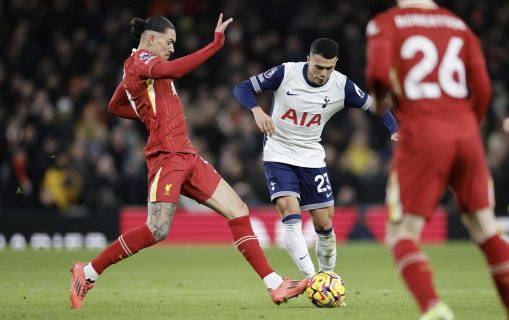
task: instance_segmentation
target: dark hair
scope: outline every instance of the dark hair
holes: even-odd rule
[[[337,42],[331,39],[327,38],[319,38],[314,41],[311,45],[310,51],[310,55],[314,55],[316,54],[321,56],[326,59],[330,59],[334,58],[338,56],[338,50],[339,46]]]
[[[143,32],[147,30],[150,30],[158,32],[163,33],[168,29],[175,29],[174,25],[170,21],[164,17],[160,16],[153,16],[145,20],[138,18],[133,18],[130,23],[131,27],[131,35],[135,40],[139,40]]]

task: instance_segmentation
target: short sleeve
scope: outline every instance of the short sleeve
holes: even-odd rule
[[[348,107],[359,108],[366,110],[370,107],[370,103],[368,103],[368,95],[357,86],[354,82],[349,79],[347,79],[344,90],[345,92],[345,100],[344,104]]]
[[[255,91],[255,92],[259,93],[265,90],[270,90],[274,91],[278,89],[284,77],[284,69],[285,71],[284,65],[279,65],[264,72],[250,78],[250,81]]]

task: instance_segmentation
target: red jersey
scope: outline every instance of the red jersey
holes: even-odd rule
[[[149,135],[144,154],[147,159],[161,152],[170,153],[198,153],[197,149],[191,143],[181,101],[174,86],[173,80],[181,77],[194,69],[220,49],[224,43],[224,33],[215,33],[214,41],[207,46],[187,56],[171,61],[165,61],[148,50],[137,50],[124,62],[124,77],[122,82],[117,88],[108,107],[112,114],[126,118],[140,118],[147,128]]]
[[[475,119],[480,123],[488,107],[491,94],[490,82],[478,39],[462,20],[446,9],[438,7],[431,0],[425,8],[416,6],[395,7],[380,14],[370,21],[367,27],[368,42],[366,75],[368,86],[378,99],[382,99],[390,91],[402,133],[407,125],[413,125],[416,121],[437,120],[450,124],[467,121],[469,128]]]
[[[462,20],[447,10],[439,7],[430,0],[414,0],[406,5],[393,8],[378,15],[369,23],[367,29],[368,45],[366,75],[368,86],[380,103],[389,92],[393,99],[400,135],[393,159],[387,191],[387,200],[391,221],[399,221],[405,213],[431,218],[445,187],[449,184],[454,191],[462,212],[470,212],[489,207],[492,202],[489,172],[485,162],[482,142],[479,131],[479,124],[488,108],[491,92],[490,82],[481,49],[478,40]]]

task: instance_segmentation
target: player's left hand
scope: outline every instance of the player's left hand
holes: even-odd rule
[[[397,142],[399,139],[399,133],[397,132],[391,135],[391,140],[395,142]]]
[[[233,18],[229,18],[229,19],[223,22],[222,20],[223,18],[223,13],[221,13],[218,20],[216,27],[215,32],[219,32],[224,33],[224,32],[227,27],[233,20]]]

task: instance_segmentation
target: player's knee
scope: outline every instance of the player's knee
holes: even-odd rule
[[[497,234],[498,232],[496,225],[470,225],[467,229],[469,233],[471,238],[476,244],[480,244],[484,242],[486,240]]]
[[[389,235],[393,240],[395,244],[396,243],[402,240],[411,240],[415,242],[419,242],[420,238],[419,234],[410,230],[400,230],[397,232],[395,232]]]
[[[156,203],[149,203],[148,208],[149,213],[147,219],[146,224],[149,228],[157,241],[162,241],[167,237],[175,212],[177,204],[173,203],[158,202]]]
[[[224,214],[229,220],[243,216],[247,216],[249,213],[249,209],[247,205],[244,201],[239,201],[239,202],[235,204],[230,206],[225,210]]]
[[[333,228],[332,221],[331,219],[322,219],[324,220],[316,221],[314,223],[314,227],[316,231],[320,231],[324,232]]]
[[[244,201],[243,202],[242,200],[237,209],[238,211],[239,216],[244,216],[249,214],[249,209],[247,205]]]
[[[483,243],[487,239],[498,233],[498,227],[493,212],[490,207],[485,209],[478,210],[471,214],[466,213],[461,215],[462,221],[469,233],[473,241],[478,244]]]
[[[417,243],[420,241],[420,233],[410,228],[400,225],[396,225],[389,222],[386,229],[386,233],[384,241],[385,245],[389,248],[391,248],[397,243],[403,240],[411,240]]]
[[[275,202],[276,209],[277,209],[281,216],[285,216],[290,213],[288,211],[288,207],[283,203],[279,201]]]
[[[300,214],[301,212],[297,202],[297,205],[292,204],[292,203],[289,199],[283,198],[279,198],[276,202],[276,207],[280,213],[283,217],[288,215],[291,214]]]

